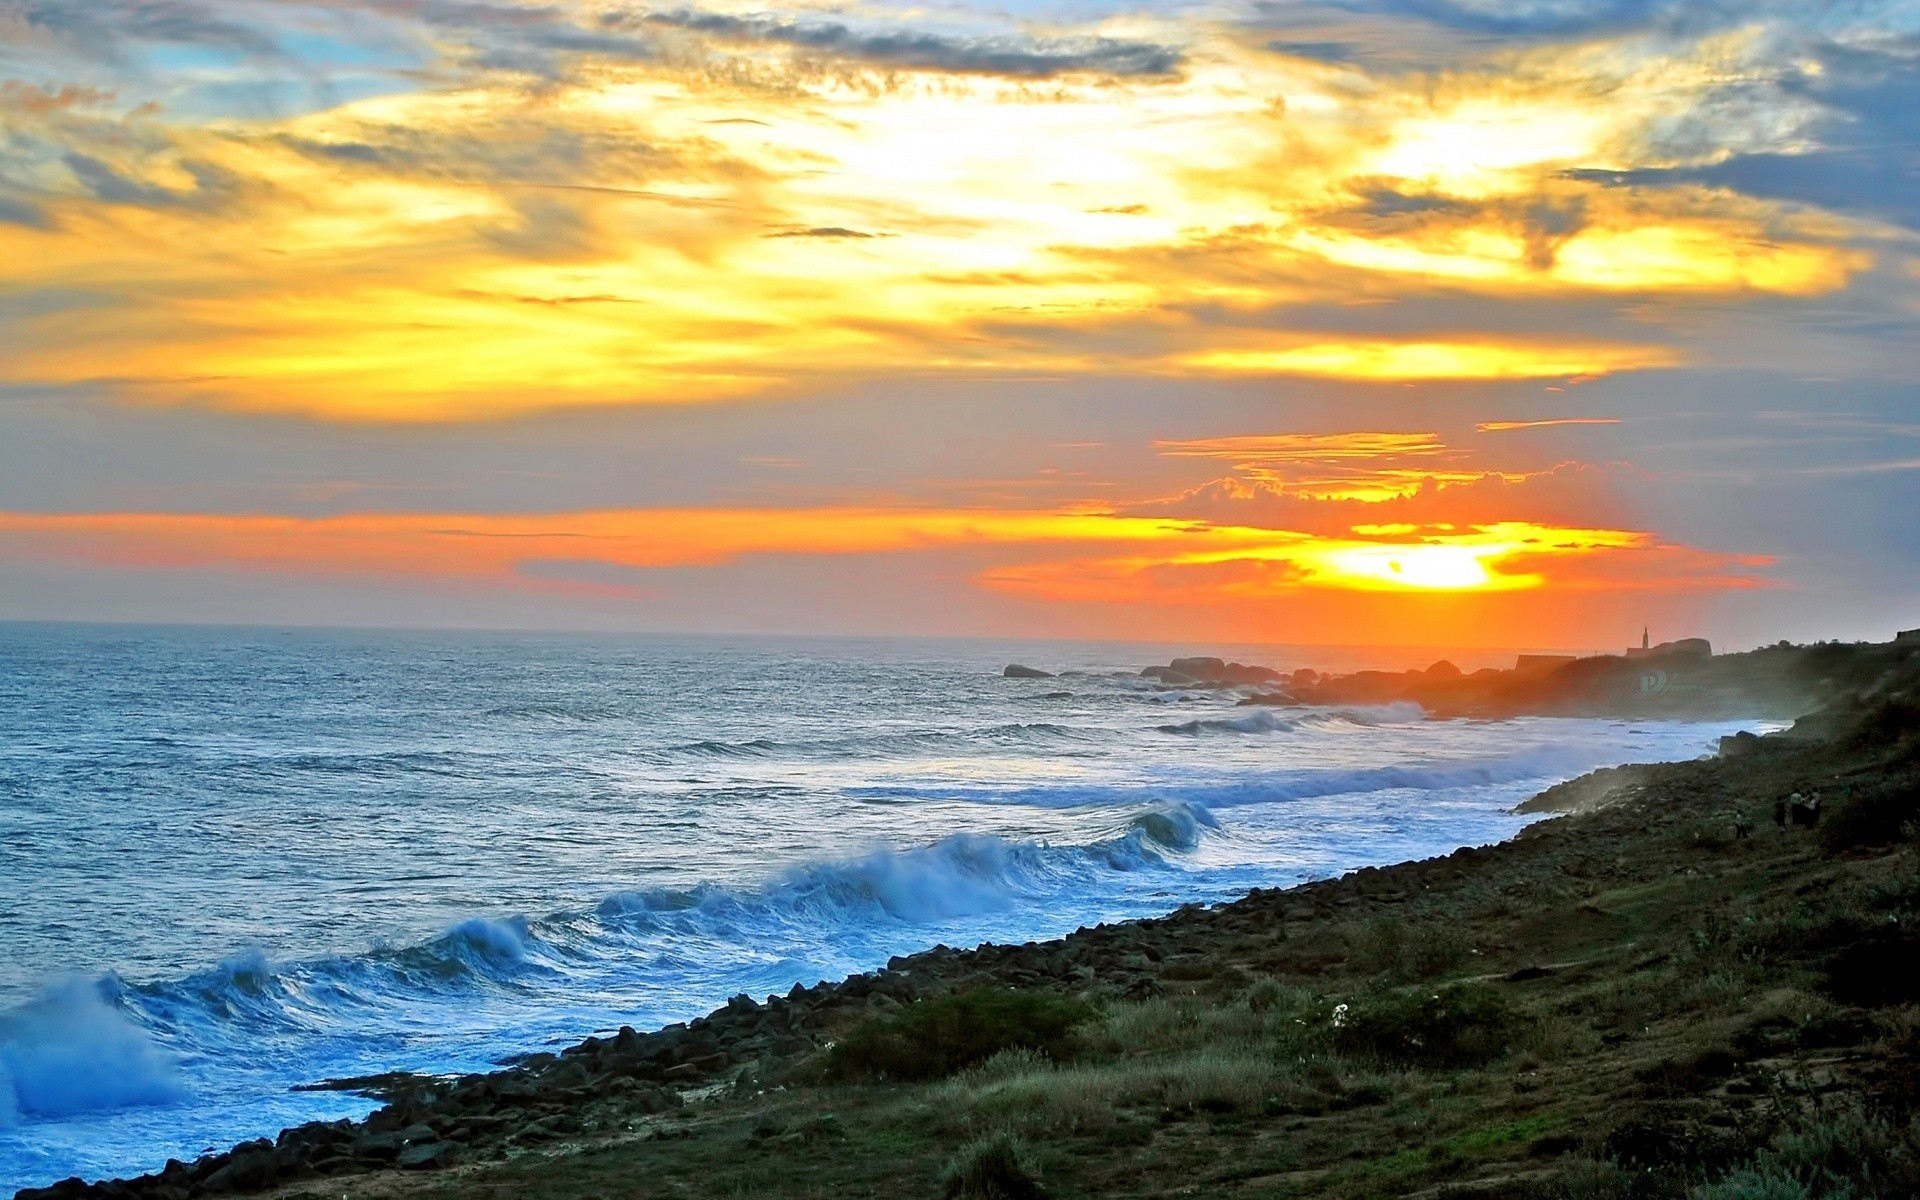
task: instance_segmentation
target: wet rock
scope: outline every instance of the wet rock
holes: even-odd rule
[[[17,1194],[15,1200],[77,1200],[88,1195],[90,1191],[89,1185],[83,1180],[77,1177],[72,1177],[45,1188],[21,1190]]]
[[[257,1191],[272,1186],[279,1178],[279,1164],[274,1153],[270,1149],[257,1148],[242,1152],[235,1152],[226,1165],[205,1178],[200,1185],[204,1191],[216,1194],[244,1191]]]
[[[435,1141],[410,1145],[401,1150],[395,1164],[403,1169],[418,1170],[442,1168],[453,1164],[458,1159],[458,1148],[451,1143]]]
[[[1002,674],[1004,678],[1035,679],[1056,678],[1053,673],[1020,664],[1009,664],[1003,670]]]

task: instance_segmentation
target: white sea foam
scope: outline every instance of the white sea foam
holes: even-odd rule
[[[0,1124],[13,1125],[23,1118],[56,1118],[105,1109],[176,1102],[186,1095],[176,1064],[157,1047],[150,1036],[125,1018],[103,997],[101,985],[73,978],[49,988],[41,997],[0,1017]]]

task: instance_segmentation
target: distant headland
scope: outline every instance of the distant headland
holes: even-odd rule
[[[1920,646],[1920,629],[1903,631],[1890,642],[1776,644],[1744,652],[1716,655],[1706,638],[1687,638],[1630,648],[1616,655],[1519,654],[1513,667],[1464,671],[1445,659],[1404,671],[1366,670],[1343,674],[1242,663],[1205,656],[1181,657],[1140,670],[1139,676],[1162,689],[1237,693],[1239,704],[1251,706],[1326,706],[1416,703],[1433,717],[1499,719],[1525,715],[1686,719],[1795,718],[1874,684],[1902,665]],[[1056,679],[1052,671],[1011,663],[1002,674],[1015,679]]]

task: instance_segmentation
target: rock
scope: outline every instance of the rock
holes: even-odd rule
[[[256,1150],[251,1152],[234,1154],[227,1164],[206,1178],[200,1185],[205,1191],[215,1193],[263,1190],[277,1182],[279,1171],[275,1156],[270,1152]]]
[[[403,1144],[403,1139],[394,1132],[365,1134],[351,1143],[351,1151],[357,1157],[381,1162],[390,1161],[396,1157]]]
[[[1199,679],[1214,679],[1221,678],[1227,665],[1221,658],[1200,656],[1173,659],[1169,665],[1170,671]]]
[[[1145,668],[1140,674],[1174,686],[1203,686],[1216,687],[1271,683],[1283,679],[1281,673],[1270,668],[1227,661],[1211,656],[1175,658],[1169,666]]]
[[[46,1188],[20,1190],[14,1200],[73,1200],[86,1195],[89,1190],[87,1183],[78,1177],[72,1177]]]
[[[1004,668],[1002,673],[1004,678],[1035,679],[1044,679],[1057,677],[1053,673],[1019,664],[1010,664]]]
[[[1152,678],[1171,686],[1183,687],[1198,685],[1203,681],[1199,678],[1167,667],[1145,667],[1140,673],[1141,677]]]
[[[450,1143],[436,1141],[410,1145],[401,1151],[396,1161],[398,1167],[415,1170],[435,1169],[451,1165],[458,1158],[458,1149]]]
[[[1290,694],[1283,692],[1259,692],[1236,701],[1238,706],[1294,706],[1301,703]]]
[[[1440,660],[1429,666],[1424,673],[1427,677],[1438,679],[1450,679],[1459,678],[1463,672],[1454,664],[1446,660]]]

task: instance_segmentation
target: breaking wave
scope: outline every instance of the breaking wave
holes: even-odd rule
[[[114,980],[67,980],[49,989],[38,999],[0,1017],[0,1127],[10,1127],[29,1118],[56,1118],[103,1109],[171,1103],[187,1095],[176,1063],[159,1049],[150,1035],[131,1021],[113,1004]]]
[[[1158,725],[1157,730],[1164,733],[1193,736],[1212,734],[1242,734],[1288,732],[1304,729],[1326,729],[1342,725],[1366,727],[1407,723],[1425,719],[1425,711],[1417,703],[1400,702],[1387,705],[1308,710],[1275,708],[1258,708],[1239,716],[1196,719],[1184,722]]]

